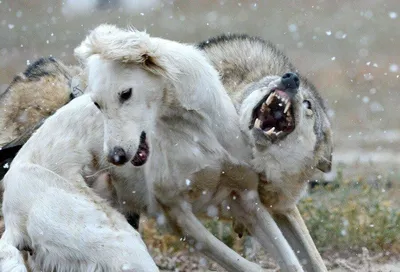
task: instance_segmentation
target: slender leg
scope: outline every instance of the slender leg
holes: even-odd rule
[[[21,253],[12,243],[13,239],[9,239],[10,233],[6,231],[0,240],[0,271],[21,272],[27,272],[27,268],[25,267],[25,263],[23,257]]]
[[[287,213],[277,214],[274,216],[277,223],[286,238],[294,250],[298,253],[298,257],[306,270],[306,271],[311,272],[326,272],[327,269],[313,241],[301,215],[299,211],[296,206],[294,208],[286,212]]]
[[[172,220],[180,230],[182,235],[186,235],[196,243],[195,247],[208,257],[216,262],[229,271],[236,272],[234,271],[241,272],[262,271],[261,267],[245,259],[211,234],[192,213],[191,209],[187,203],[182,202],[172,206],[167,207],[163,206],[165,211],[170,220]]]
[[[278,262],[282,270],[290,272],[299,271],[303,271],[302,267],[294,252],[280,230],[272,217],[261,203],[256,191],[246,191],[240,193],[238,198],[232,199],[231,204],[232,210],[237,218],[242,221],[252,236],[256,238],[261,245],[269,252],[271,253]]]

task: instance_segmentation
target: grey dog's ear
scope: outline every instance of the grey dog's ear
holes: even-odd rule
[[[323,139],[320,148],[320,156],[316,167],[320,170],[325,173],[330,172],[332,168],[332,161],[333,143],[331,130],[328,126],[323,129]]]
[[[332,168],[332,153],[324,152],[324,154],[322,158],[320,158],[316,167],[320,170],[325,173],[330,172]]]

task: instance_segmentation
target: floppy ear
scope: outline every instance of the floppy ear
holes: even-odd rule
[[[150,36],[145,32],[139,31],[133,28],[125,29],[120,29],[113,25],[103,24],[93,30],[78,47],[74,49],[74,54],[80,63],[86,66],[89,58],[94,55],[99,55],[105,59],[117,61],[124,63],[128,63],[142,65],[143,68],[155,74],[174,79],[173,75],[180,73],[180,70],[176,68],[171,60],[165,57],[160,48],[159,44],[164,42],[160,39],[155,39],[151,40]]]

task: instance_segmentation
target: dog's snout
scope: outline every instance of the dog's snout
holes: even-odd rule
[[[290,73],[283,74],[281,81],[283,86],[284,86],[285,90],[288,89],[290,89],[295,90],[299,88],[300,84],[300,80],[297,74],[288,72]]]
[[[112,150],[110,151],[107,157],[108,161],[115,165],[121,165],[125,164],[128,160],[125,150],[121,147],[117,146]]]

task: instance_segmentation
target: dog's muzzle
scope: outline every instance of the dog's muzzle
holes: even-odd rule
[[[279,139],[281,139],[291,133],[295,128],[295,122],[292,102],[299,89],[300,83],[299,77],[293,73],[287,73],[280,78],[280,83],[274,88],[260,101],[254,109],[251,122],[248,129],[257,129],[262,131],[266,137],[272,141]]]

